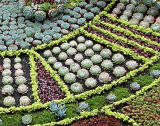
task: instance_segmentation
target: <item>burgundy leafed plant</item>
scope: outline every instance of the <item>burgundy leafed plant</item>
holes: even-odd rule
[[[38,93],[42,103],[47,103],[45,102],[55,100],[59,99],[63,99],[65,96],[65,95],[58,86],[57,82],[50,76],[50,73],[45,70],[45,68],[40,61],[37,61],[36,63],[37,69],[37,73],[38,73],[37,77],[38,81],[39,89],[38,88],[39,92]]]
[[[101,115],[101,116],[89,118],[89,119],[80,120],[75,123],[74,123],[70,126],[123,126],[120,120],[117,119],[113,117],[109,117],[104,115]]]

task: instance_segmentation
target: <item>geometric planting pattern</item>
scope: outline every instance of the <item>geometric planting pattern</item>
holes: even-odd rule
[[[4,38],[0,39],[1,44],[0,63],[0,85],[1,89],[0,96],[0,113],[3,121],[5,126],[12,117],[8,114],[18,115],[15,125],[22,125],[20,117],[23,116],[22,120],[23,124],[42,125],[50,126],[51,125],[74,125],[79,126],[81,121],[83,126],[84,125],[89,123],[89,121],[102,125],[103,124],[110,124],[111,119],[115,125],[132,125],[134,126],[159,125],[159,95],[158,88],[159,90],[160,74],[159,60],[160,54],[160,34],[157,29],[153,29],[154,25],[149,28],[144,27],[133,24],[135,20],[131,19],[129,24],[124,15],[128,14],[128,11],[123,11],[123,15],[120,15],[120,7],[127,8],[130,6],[124,3],[128,1],[120,1],[121,3],[111,0],[105,9],[98,14],[99,11],[103,10],[104,6],[97,9],[95,3],[92,4],[95,6],[88,5],[87,9],[90,7],[89,11],[94,12],[92,7],[96,8],[96,10],[94,19],[90,21],[93,17],[93,15],[81,26],[76,27],[63,36],[53,40],[49,39],[46,43],[35,45],[31,42],[32,49],[27,48],[19,50],[16,50],[22,47],[19,45],[13,49],[7,49],[7,42],[9,41],[4,35],[12,34],[3,31],[6,26],[0,26],[1,29],[0,34]],[[5,25],[5,18],[9,18],[14,24],[14,16],[18,17],[17,13],[12,13],[11,17],[5,16],[4,10],[2,14],[2,24]],[[135,13],[140,12],[146,7],[140,8],[140,3],[137,3]],[[79,7],[70,9],[73,11],[79,11]],[[3,3],[4,7],[1,9],[3,10],[11,4],[7,5]],[[144,14],[152,13],[146,10],[145,10]],[[142,20],[140,25],[146,25]],[[32,23],[39,26],[40,23]],[[54,33],[50,32],[51,35],[57,35]],[[25,113],[29,113],[29,115],[24,116]],[[11,10],[6,10],[6,13],[12,10],[12,7]],[[134,18],[138,16],[134,13]],[[50,25],[50,29],[55,28]],[[17,32],[22,32],[22,30],[17,30]],[[158,121],[150,120],[152,119],[157,119]],[[113,6],[117,6],[118,7],[113,9]],[[14,47],[15,43],[10,44]],[[85,9],[85,6],[80,9]],[[97,101],[96,97],[100,98]],[[152,89],[151,92],[147,90]],[[144,114],[147,110],[147,114]],[[31,115],[33,115],[33,121]]]

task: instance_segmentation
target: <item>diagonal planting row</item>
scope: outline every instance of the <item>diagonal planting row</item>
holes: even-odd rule
[[[146,58],[150,58],[155,55],[153,53],[154,51],[150,49],[145,47],[138,44],[133,41],[121,36],[119,35],[121,34],[116,34],[112,32],[111,31],[112,28],[110,28],[107,30],[105,30],[103,29],[90,24],[88,30],[87,28],[88,32],[89,32],[93,34],[95,34],[100,37],[104,39],[117,44],[126,48],[128,48],[133,51],[138,55],[142,56]]]

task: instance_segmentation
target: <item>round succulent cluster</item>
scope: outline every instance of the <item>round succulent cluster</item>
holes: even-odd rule
[[[150,0],[138,0],[140,1],[134,0],[130,0],[132,1],[126,0],[121,0],[120,3],[117,4],[116,8],[113,9],[111,15],[116,17],[120,15],[120,19],[124,20],[128,20],[131,24],[135,25],[139,25],[144,27],[146,28],[150,27],[153,30],[157,32],[160,32],[160,21],[158,17],[160,8],[159,8],[160,2],[158,2]],[[146,13],[146,17],[145,15]]]
[[[105,84],[111,82],[113,78],[117,78],[125,75],[127,71],[135,69],[139,66],[137,62],[133,60],[129,60],[125,59],[123,54],[113,52],[109,49],[102,46],[104,45],[99,44],[95,44],[94,41],[90,40],[83,36],[78,36],[75,40],[71,40],[67,42],[62,43],[58,46],[54,46],[52,50],[45,50],[43,54],[44,56],[48,62],[57,72],[63,79],[66,84],[69,85],[73,93],[80,93],[84,91],[84,87],[88,88],[87,89],[96,87],[99,83]],[[121,66],[119,65],[123,65],[123,67]]]

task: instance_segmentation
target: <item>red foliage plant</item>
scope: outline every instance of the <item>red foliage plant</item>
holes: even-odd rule
[[[75,123],[74,123],[70,126],[123,126],[120,120],[117,119],[113,117],[110,117],[103,115],[100,116],[92,117],[88,119],[80,120]]]
[[[38,89],[38,93],[42,103],[46,103],[48,101],[56,100],[61,99],[65,97],[65,95],[58,86],[57,82],[51,77],[49,72],[47,72],[45,68],[40,61],[37,61],[36,63],[38,76],[37,77],[39,87]]]

